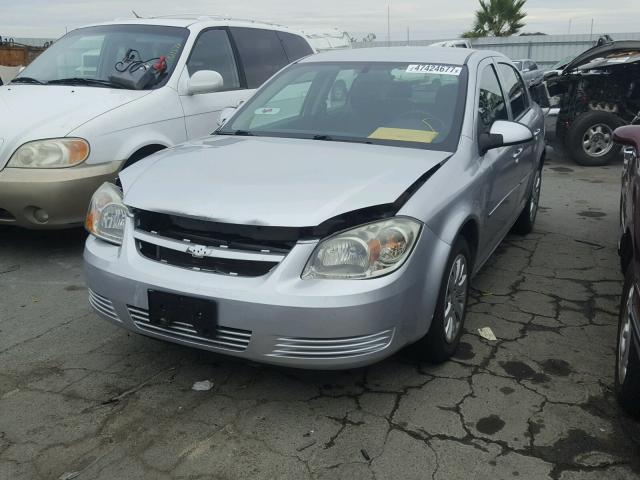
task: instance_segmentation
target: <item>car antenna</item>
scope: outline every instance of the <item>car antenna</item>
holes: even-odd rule
[[[131,11],[137,19],[138,18],[142,18],[142,17],[138,15],[135,11],[136,10],[131,10]]]

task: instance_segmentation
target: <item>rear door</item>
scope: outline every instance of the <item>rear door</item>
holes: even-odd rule
[[[245,76],[248,89],[255,89],[261,86],[264,82],[290,62],[283,45],[276,31],[256,28],[232,27],[230,31],[239,54],[240,64]]]
[[[247,89],[238,66],[238,61],[227,28],[211,28],[203,31],[199,34],[189,55],[185,69],[180,83],[185,83],[191,75],[201,70],[214,70],[222,75],[224,83],[222,90],[216,92],[194,95],[181,94],[180,99],[183,108],[188,138],[195,138],[211,134],[218,127],[217,123],[220,112],[225,108],[235,106],[242,100],[247,100],[253,91]]]

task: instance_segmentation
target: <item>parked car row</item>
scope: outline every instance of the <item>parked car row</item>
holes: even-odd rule
[[[302,368],[339,369],[371,364],[406,347],[417,358],[441,363],[455,354],[463,331],[470,281],[510,230],[524,235],[532,231],[538,210],[545,153],[545,117],[529,91],[539,72],[524,60],[519,66],[500,53],[452,48],[384,48],[332,51],[316,54],[302,35],[279,26],[199,17],[146,19],[109,23],[78,29],[59,40],[0,92],[0,106],[7,110],[0,140],[0,223],[33,228],[57,228],[84,222],[89,233],[84,254],[90,304],[101,317],[135,333],[255,361]],[[640,127],[627,127],[583,137],[582,148],[588,154],[587,141],[626,144],[621,203],[620,256],[626,275],[620,318],[616,368],[616,392],[625,409],[640,416],[640,254],[636,253],[640,229],[635,223],[640,164]],[[555,84],[565,86],[562,108],[571,104],[576,70],[583,88],[599,68],[624,65],[632,70],[638,65],[601,50],[580,56],[565,69]]]

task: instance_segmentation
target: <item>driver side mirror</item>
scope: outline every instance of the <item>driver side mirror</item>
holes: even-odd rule
[[[498,120],[493,123],[489,133],[482,133],[479,137],[479,146],[480,154],[484,155],[490,150],[498,148],[526,143],[533,140],[534,136],[531,130],[526,126],[517,122]]]
[[[221,90],[224,84],[223,78],[220,73],[212,70],[201,70],[194,73],[188,80],[187,91],[189,95],[195,95],[215,92]]]

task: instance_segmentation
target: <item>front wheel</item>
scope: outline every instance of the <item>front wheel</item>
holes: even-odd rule
[[[615,390],[619,402],[627,413],[636,418],[640,418],[640,354],[633,339],[634,333],[634,325],[632,319],[633,307],[635,300],[633,281],[633,269],[629,268],[625,279],[618,328],[618,339],[616,351]]]
[[[439,292],[436,308],[430,328],[427,334],[412,346],[410,350],[414,357],[435,363],[440,363],[445,361],[455,354],[462,335],[467,304],[471,270],[471,257],[469,247],[465,239],[461,237],[454,244],[447,263]]]
[[[536,170],[531,188],[529,197],[525,206],[513,227],[513,232],[523,235],[529,234],[533,229],[538,211],[542,181],[542,166]]]

